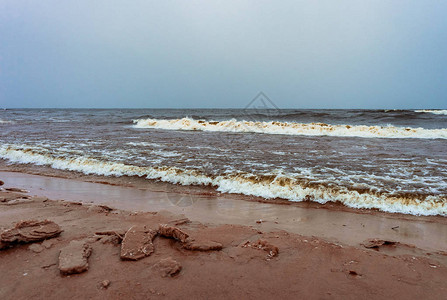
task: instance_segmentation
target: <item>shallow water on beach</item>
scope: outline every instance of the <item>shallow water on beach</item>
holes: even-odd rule
[[[275,109],[175,110],[71,110],[67,109],[41,110],[0,110],[0,156],[5,163],[43,165],[56,169],[108,176],[137,176],[155,180],[186,185],[209,185],[224,193],[236,193],[267,198],[282,198],[291,201],[340,202],[352,208],[376,208],[383,211],[422,215],[447,215],[447,112],[442,110],[282,110]]]
[[[376,212],[366,213],[354,213],[350,210],[328,209],[318,206],[311,208],[292,205],[282,205],[252,201],[242,201],[226,194],[216,195],[188,195],[189,206],[176,205],[186,196],[182,193],[175,192],[168,188],[166,190],[138,188],[140,183],[133,187],[117,186],[69,179],[39,176],[13,172],[0,172],[0,178],[5,179],[5,186],[12,187],[18,187],[28,190],[30,195],[44,196],[54,200],[81,202],[85,204],[101,204],[128,211],[146,211],[173,214],[179,219],[183,215],[192,220],[204,223],[221,224],[235,224],[251,226],[263,231],[276,231],[283,230],[307,236],[317,236],[329,241],[357,247],[361,242],[372,237],[394,241],[415,246],[427,250],[446,250],[446,240],[439,237],[447,237],[446,219],[442,217],[421,217],[385,214]]]

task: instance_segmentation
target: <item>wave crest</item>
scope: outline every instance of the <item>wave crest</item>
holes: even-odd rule
[[[235,193],[262,197],[267,199],[280,198],[298,202],[305,201],[313,201],[323,204],[327,202],[340,202],[348,207],[364,209],[378,209],[385,212],[421,215],[438,215],[447,216],[447,197],[443,195],[434,195],[408,194],[402,195],[386,193],[378,193],[368,189],[350,189],[343,187],[320,184],[310,184],[288,175],[279,173],[262,174],[236,173],[212,176],[203,174],[198,171],[166,166],[158,167],[144,167],[100,160],[83,156],[73,157],[55,157],[50,154],[28,147],[13,145],[5,145],[0,147],[0,157],[12,163],[43,165],[58,169],[81,172],[85,174],[94,174],[108,176],[137,176],[176,184],[189,185],[212,185],[219,191],[229,193]]]
[[[438,115],[447,115],[447,110],[415,110],[415,112],[422,113],[430,113]]]
[[[364,138],[400,138],[447,139],[447,129],[431,129],[388,126],[345,125],[333,125],[322,123],[300,123],[271,121],[267,122],[247,121],[239,121],[234,119],[221,121],[213,121],[197,120],[190,118],[168,120],[160,119],[138,119],[133,121],[135,128],[147,128],[171,130],[193,130],[217,132],[263,133],[268,134],[298,135],[313,136],[363,137]]]

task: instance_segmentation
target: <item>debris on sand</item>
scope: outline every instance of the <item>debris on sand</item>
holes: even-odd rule
[[[107,235],[100,237],[99,241],[103,244],[111,244],[116,246],[120,245],[122,241],[118,236],[114,235]]]
[[[160,272],[162,277],[172,277],[178,274],[182,269],[182,268],[181,264],[170,257],[168,257],[168,258],[160,260],[155,266]]]
[[[383,240],[379,239],[367,239],[369,240],[365,240],[362,244],[365,248],[378,248],[381,246],[387,245],[390,246],[394,246],[398,243],[394,241]]]
[[[177,226],[187,224],[192,222],[187,218],[185,217],[186,218],[182,218],[174,220],[168,222],[168,224],[173,224],[171,225]]]
[[[114,210],[114,209],[106,205],[98,205],[98,207],[102,209],[106,212],[109,212]]]
[[[39,253],[43,251],[46,248],[40,244],[36,243],[33,244],[32,244],[27,248],[31,251],[35,253]]]
[[[100,237],[100,241],[104,244],[109,243],[116,245],[122,244],[121,243],[122,241],[126,232],[127,231],[118,230],[114,230],[116,231],[107,231],[95,232],[95,235],[99,237]]]
[[[170,226],[166,224],[159,224],[159,231],[160,235],[165,237],[172,238],[173,238],[180,241],[180,242],[184,243],[186,242],[189,235],[178,228],[176,227]]]
[[[118,237],[122,240],[127,231],[123,230],[110,230],[108,231],[99,231],[94,233],[97,235],[107,235],[111,236],[114,235]]]
[[[0,202],[4,202],[7,204],[13,203],[14,201],[17,202],[17,200],[22,200],[29,199],[31,198],[27,195],[14,193],[2,192],[0,196]]]
[[[114,210],[115,209],[108,207],[110,206],[102,205],[90,205],[88,209],[89,212],[98,213],[104,213],[108,214],[110,212]]]
[[[132,226],[126,233],[122,241],[121,248],[121,252],[120,257],[124,260],[138,260],[145,257],[150,255],[154,252],[154,248],[153,241],[159,231],[152,229],[145,226]]]
[[[58,236],[62,231],[58,225],[52,221],[48,220],[41,221],[31,220],[21,221],[12,228],[4,231],[0,234],[0,249],[8,247],[13,245],[17,243],[28,243],[40,241]]]
[[[59,269],[62,275],[67,275],[81,273],[88,270],[88,258],[91,254],[92,250],[91,246],[85,241],[79,240],[72,240],[70,244],[61,250],[59,256]]]
[[[52,247],[54,245],[54,241],[52,240],[44,240],[41,244],[44,248],[48,249]]]
[[[220,243],[212,241],[194,240],[189,239],[184,243],[183,248],[187,250],[198,251],[206,251],[221,250],[224,246]]]
[[[104,280],[101,282],[101,286],[103,289],[107,289],[110,285],[111,281],[110,283],[110,280]]]
[[[33,200],[26,196],[24,197],[17,198],[9,201],[3,201],[6,202],[6,205],[16,205],[20,204],[29,203],[33,202]]]
[[[266,251],[268,253],[267,258],[267,259],[271,259],[279,254],[279,248],[265,240],[261,239],[260,239],[254,243],[252,243],[248,241],[241,245],[245,248],[248,247],[255,249],[258,249]]]
[[[15,188],[6,188],[3,190],[11,192],[25,193],[29,193],[29,191],[23,189]]]

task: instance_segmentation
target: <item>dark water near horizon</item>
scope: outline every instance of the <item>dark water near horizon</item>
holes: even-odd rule
[[[447,110],[416,111],[412,110],[289,110],[267,109],[115,109],[111,110],[91,109],[16,109],[0,111],[0,156],[6,163],[44,165],[57,169],[109,176],[138,176],[156,180],[187,185],[211,185],[223,192],[260,196],[266,198],[283,198],[292,201],[339,201],[348,206],[358,208],[377,208],[385,211],[429,215],[447,215]]]

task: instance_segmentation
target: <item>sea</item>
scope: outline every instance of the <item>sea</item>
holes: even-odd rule
[[[66,171],[112,177],[137,176],[152,182],[159,181],[173,184],[211,187],[222,193],[240,194],[271,199],[283,199],[294,202],[308,201],[321,203],[336,202],[355,209],[375,209],[392,213],[447,216],[447,110],[337,110],[257,109],[14,109],[0,110],[0,162],[5,165],[43,166]]]

